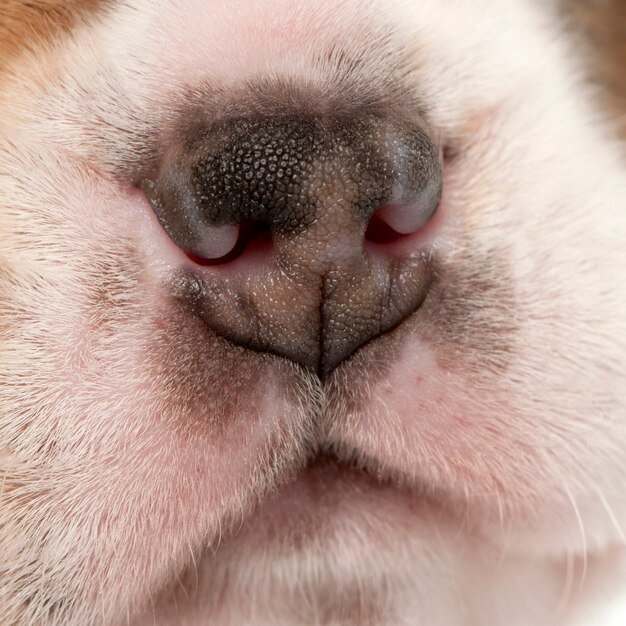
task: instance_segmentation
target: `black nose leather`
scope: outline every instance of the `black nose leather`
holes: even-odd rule
[[[426,223],[436,210],[442,189],[439,152],[421,125],[371,116],[332,119],[298,114],[248,119],[233,119],[210,125],[198,137],[168,148],[157,175],[143,181],[143,187],[165,232],[196,263],[188,265],[177,295],[215,332],[242,346],[281,355],[325,375],[367,341],[399,324],[424,301],[430,279],[427,263],[420,251],[398,252],[399,232],[387,242],[367,236],[380,208],[381,215],[396,211],[413,232]],[[201,262],[220,236],[243,224],[238,233],[245,240],[222,259]]]

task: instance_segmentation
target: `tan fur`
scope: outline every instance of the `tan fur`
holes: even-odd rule
[[[563,3],[562,10],[579,29],[581,38],[590,54],[585,58],[589,68],[590,80],[599,88],[601,101],[616,119],[616,123],[622,137],[626,140],[626,2],[622,0],[571,0]]]
[[[91,13],[102,10],[108,4],[108,0],[4,0],[0,12],[0,73],[6,70],[12,57],[22,54],[26,51],[45,46],[46,42],[65,33],[69,33],[74,26]]]

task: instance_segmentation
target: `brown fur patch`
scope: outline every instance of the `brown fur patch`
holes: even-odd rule
[[[569,16],[574,27],[579,31],[583,43],[588,46],[590,53],[589,71],[592,82],[600,87],[601,104],[615,117],[620,135],[626,141],[626,0],[562,0],[563,11]]]
[[[111,0],[2,0],[2,5],[0,9],[0,75],[5,69],[10,59],[25,52],[34,50],[60,34],[68,33],[79,21],[96,11],[101,11],[111,4]]]
[[[131,241],[119,241],[113,246],[99,250],[92,248],[91,253],[96,260],[88,271],[85,281],[90,287],[89,301],[90,307],[90,318],[95,331],[102,330],[117,322],[123,322],[130,317],[137,315],[137,310],[132,308],[136,294],[136,286],[141,278],[143,269],[142,260]]]
[[[504,373],[515,356],[515,346],[519,325],[516,315],[517,310],[511,270],[508,265],[505,251],[491,250],[475,255],[472,263],[464,264],[461,259],[453,263],[438,263],[430,300],[426,301],[423,312],[424,336],[437,349],[439,364],[445,369],[461,368],[466,376],[500,375]]]

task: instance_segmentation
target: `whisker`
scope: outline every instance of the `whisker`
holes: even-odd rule
[[[583,564],[578,591],[582,592],[583,587],[586,580],[588,563],[587,546],[587,538],[583,520],[578,506],[573,495],[567,485],[564,485],[564,490],[568,497],[574,511],[579,528],[581,537],[581,544]]]
[[[194,569],[194,585],[193,596],[197,593],[199,585],[199,576],[197,563],[194,552],[193,548],[189,542],[188,545]]]
[[[620,540],[622,544],[626,545],[626,535],[614,512],[607,499],[605,495],[598,486],[594,483],[593,488],[608,516],[611,522],[618,533]]]
[[[569,550],[566,555],[565,574],[565,579],[563,589],[559,603],[556,610],[556,617],[559,621],[566,611],[572,595],[574,576],[574,555]]]

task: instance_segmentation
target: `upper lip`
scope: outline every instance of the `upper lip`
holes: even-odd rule
[[[267,285],[250,293],[237,282],[191,270],[180,270],[175,281],[174,298],[211,331],[235,344],[255,351],[287,358],[326,379],[336,367],[372,341],[393,330],[422,306],[429,291],[433,277],[429,264],[422,259],[408,260],[392,268],[387,289],[370,290],[373,269],[368,269],[361,281],[332,272],[325,276],[309,278],[309,282],[316,281],[318,286],[302,285],[285,277],[280,270],[268,268]],[[399,293],[396,284],[405,285],[412,281],[413,289]],[[355,293],[363,297],[357,308],[351,301]]]

